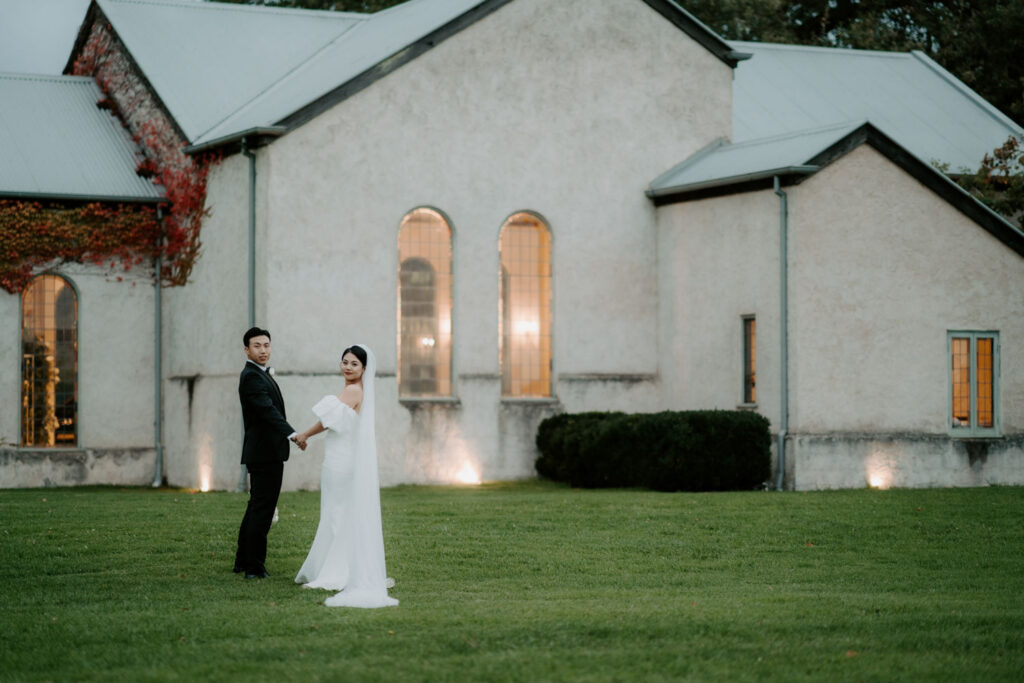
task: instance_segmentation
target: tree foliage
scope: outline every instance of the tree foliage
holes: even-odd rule
[[[957,179],[959,184],[992,209],[1021,226],[1024,215],[1024,144],[1012,136],[1000,147],[995,149],[993,153],[985,156],[978,171],[959,175]]]

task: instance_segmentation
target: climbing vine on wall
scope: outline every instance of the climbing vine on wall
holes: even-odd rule
[[[89,263],[97,265],[109,264],[112,270],[120,265],[125,271],[156,256],[160,230],[155,206],[93,203],[70,206],[57,203],[16,200],[0,200],[0,287],[13,294],[24,288],[37,270],[60,263]]]
[[[201,249],[200,230],[205,215],[206,186],[209,168],[219,160],[219,155],[190,156],[184,153],[185,139],[140,77],[100,11],[72,67],[72,74],[94,77],[104,95],[96,106],[110,111],[127,128],[144,155],[136,171],[164,189],[167,203],[161,205],[163,216],[158,220],[156,207],[130,204],[89,203],[76,205],[19,200],[0,200],[0,287],[10,292],[19,292],[39,269],[67,263],[108,264],[128,270],[142,263],[152,264],[157,255],[162,257],[161,280],[166,287],[186,284]]]

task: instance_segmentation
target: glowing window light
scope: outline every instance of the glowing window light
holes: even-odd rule
[[[512,397],[546,397],[552,394],[552,357],[551,234],[547,225],[535,215],[523,212],[511,216],[502,228],[499,238],[500,266],[499,281],[499,357],[502,380],[502,395]]]
[[[452,392],[452,231],[445,218],[437,210],[421,207],[407,214],[400,225],[398,239],[399,270],[398,305],[398,372],[399,392],[402,397],[428,396],[450,396]]]

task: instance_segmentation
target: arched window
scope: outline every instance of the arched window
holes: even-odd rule
[[[22,294],[22,403],[21,408],[22,446],[38,447],[73,446],[77,444],[77,382],[78,360],[77,333],[77,296],[70,282],[60,276],[47,274],[34,278]]]
[[[399,393],[401,397],[451,396],[452,392],[452,235],[449,224],[438,211],[419,207],[405,216],[400,227],[398,240],[399,262],[399,341]]]
[[[502,395],[510,397],[546,397],[552,395],[552,373],[551,234],[545,223],[531,213],[517,213],[509,218],[502,228],[499,240],[501,269],[500,278],[500,360],[502,379]]]

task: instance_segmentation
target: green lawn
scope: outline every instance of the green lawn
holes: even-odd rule
[[[399,607],[372,611],[326,608],[321,603],[327,592],[304,590],[292,582],[316,528],[319,493],[283,493],[270,541],[267,581],[247,581],[231,572],[235,536],[247,496],[237,494],[119,488],[0,490],[0,680],[421,680],[968,681],[1024,681],[1024,488],[707,494],[575,490],[537,482],[466,488],[401,487],[382,491],[386,544]]]

